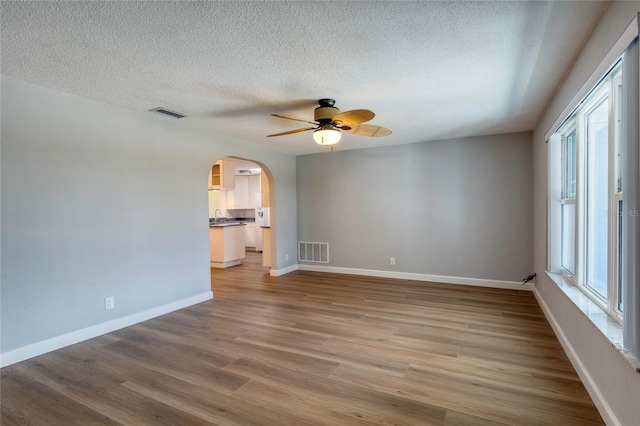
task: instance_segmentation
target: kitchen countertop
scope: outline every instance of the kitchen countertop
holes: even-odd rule
[[[218,223],[210,224],[210,227],[220,227],[239,226],[243,226],[247,224],[243,222],[222,222]]]

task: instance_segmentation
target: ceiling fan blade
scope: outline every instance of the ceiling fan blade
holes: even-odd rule
[[[336,124],[338,124],[350,126],[360,124],[369,121],[375,117],[375,113],[372,111],[364,109],[357,110],[351,110],[342,112],[334,116],[332,119]]]
[[[380,126],[369,124],[357,124],[350,127],[352,128],[343,131],[345,131],[349,133],[362,136],[374,137],[389,136],[392,132],[390,129]]]
[[[308,128],[302,128],[284,132],[275,134],[267,135],[267,137],[281,136],[286,135],[293,134],[316,129],[316,127],[310,127]]]
[[[272,116],[285,119],[297,121],[312,124],[317,125],[320,123],[294,118],[288,117],[277,114],[271,114]]]

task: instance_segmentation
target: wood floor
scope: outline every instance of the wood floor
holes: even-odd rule
[[[531,293],[342,275],[299,272],[272,278],[260,264],[260,256],[253,255],[240,267],[211,271],[216,299],[1,369],[2,425],[81,425],[104,424],[153,425],[461,425],[602,425],[602,421]]]

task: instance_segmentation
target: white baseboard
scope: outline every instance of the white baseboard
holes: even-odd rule
[[[209,291],[191,297],[173,302],[133,314],[122,317],[42,341],[31,344],[0,354],[0,367],[5,367],[12,364],[59,349],[74,344],[156,317],[199,303],[209,300],[213,298],[213,293]]]
[[[534,288],[533,292],[546,317],[569,359],[597,408],[606,425],[621,425],[614,412],[602,394],[599,388],[582,362],[578,354],[570,343],[556,319],[536,289]]]
[[[299,269],[299,265],[293,265],[291,266],[277,270],[270,270],[270,275],[275,277],[287,274],[294,271]]]
[[[300,264],[296,266],[298,270],[358,275],[410,280],[474,286],[507,289],[532,291],[534,286],[530,283],[523,285],[519,282],[460,277],[446,276],[401,272],[377,270],[337,267],[304,264]]]

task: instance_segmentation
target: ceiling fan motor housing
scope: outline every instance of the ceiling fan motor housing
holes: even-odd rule
[[[340,113],[339,109],[333,106],[336,102],[332,99],[320,99],[319,102],[320,106],[314,110],[314,120],[321,123],[327,123],[331,122],[334,116]]]

